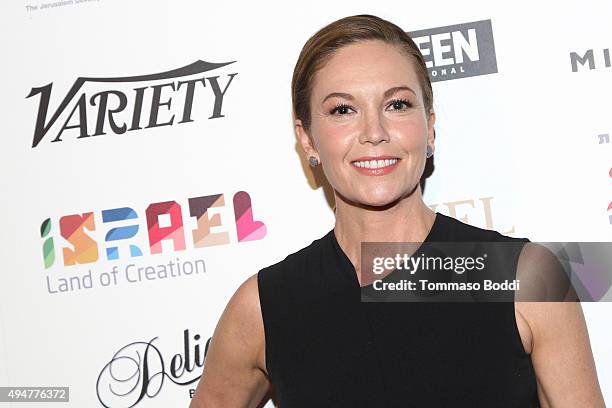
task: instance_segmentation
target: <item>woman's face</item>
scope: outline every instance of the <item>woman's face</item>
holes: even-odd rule
[[[427,142],[433,147],[433,127],[436,115],[425,111],[421,89],[411,59],[395,47],[380,41],[364,41],[341,47],[315,76],[310,102],[312,142],[297,119],[296,128],[298,139],[307,156],[313,155],[320,160],[325,174],[332,187],[346,199],[357,203],[374,206],[389,204],[413,191],[419,182],[425,166]]]

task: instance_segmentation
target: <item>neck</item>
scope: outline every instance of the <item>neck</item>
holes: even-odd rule
[[[382,207],[373,207],[358,205],[349,202],[335,193],[336,199],[335,220],[334,232],[338,243],[351,261],[359,276],[360,250],[361,242],[373,241],[386,242],[423,242],[431,230],[436,214],[423,202],[420,188],[417,187],[413,193],[388,206]]]

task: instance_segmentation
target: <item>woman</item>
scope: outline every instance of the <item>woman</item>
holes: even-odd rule
[[[434,117],[432,88],[424,61],[417,46],[400,27],[374,16],[362,15],[339,19],[320,30],[305,44],[293,73],[292,90],[296,137],[312,167],[320,163],[335,195],[335,226],[326,235],[247,279],[231,298],[214,331],[202,376],[190,407],[257,407],[272,384],[281,407],[439,407],[443,406],[496,407],[604,407],[580,303],[361,303],[358,296],[361,282],[360,243],[369,241],[410,242],[467,240],[482,241],[517,241],[496,232],[473,227],[427,208],[419,184],[427,159],[434,153]],[[525,245],[517,264],[526,270],[533,268],[538,249]]]

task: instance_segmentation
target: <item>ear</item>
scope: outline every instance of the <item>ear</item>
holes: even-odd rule
[[[428,124],[427,126],[428,130],[427,139],[427,144],[429,144],[435,151],[435,132],[434,127],[436,118],[434,110],[432,108],[429,115],[427,119]]]
[[[296,119],[294,123],[295,129],[295,135],[298,143],[299,143],[307,158],[310,156],[314,156],[320,161],[318,154],[314,145],[311,137],[303,126],[301,119]]]

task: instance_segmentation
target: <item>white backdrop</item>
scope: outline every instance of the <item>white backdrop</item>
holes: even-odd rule
[[[438,211],[470,223],[534,241],[609,241],[612,235],[612,211],[606,210],[612,199],[612,143],[601,143],[612,131],[610,104],[612,77],[608,51],[612,46],[611,6],[609,1],[574,1],[552,6],[531,1],[505,2],[439,0],[431,3],[337,2],[283,3],[119,0],[48,2],[18,0],[0,4],[3,82],[0,161],[0,244],[3,268],[0,274],[0,386],[70,386],[70,407],[150,407],[187,406],[201,371],[205,346],[229,297],[245,278],[324,235],[334,224],[333,211],[297,148],[292,130],[290,87],[292,71],[303,43],[318,29],[340,17],[368,12],[390,20],[410,32],[459,25],[467,30],[473,22],[490,21],[493,42],[477,30],[481,45],[490,45],[486,57],[496,62],[496,72],[461,78],[451,75],[434,83],[434,107],[437,113],[435,171],[427,181],[424,201]],[[612,401],[612,303],[583,304],[604,397]],[[79,127],[65,129],[56,142],[64,123],[85,125],[89,135],[95,133],[101,92],[112,90],[126,95],[127,107],[114,115],[117,124],[133,122],[135,107],[141,106],[140,129],[119,133],[104,118],[102,135],[79,138]],[[84,82],[37,145],[32,147],[42,94],[32,90],[52,83],[46,120],[50,119],[79,77],[108,79]],[[147,213],[159,207],[149,205],[171,201],[183,217],[159,217],[160,234],[177,238],[161,241],[161,253],[152,253],[147,232]],[[195,246],[192,231],[199,227],[190,211],[189,199],[216,195],[209,210],[200,220],[200,229],[212,218],[208,245]],[[200,61],[230,64],[207,71],[138,80],[108,80],[165,73]],[[205,263],[204,273],[162,278],[157,265]],[[159,85],[204,78],[194,89],[191,120],[180,123],[188,96],[188,84],[174,90]],[[161,94],[157,123],[167,122],[175,114],[173,126],[148,127],[154,85]],[[133,218],[104,223],[104,210],[131,207]],[[92,276],[92,287],[60,292],[62,281]],[[66,216],[90,213],[88,228],[73,226],[73,234]],[[45,267],[43,244],[51,237],[55,262]],[[142,372],[145,363],[151,373],[165,372],[147,380],[137,376],[122,384],[117,380]],[[126,240],[106,242],[108,232],[120,226]],[[68,265],[62,249],[77,250],[77,265]],[[119,259],[108,259],[106,247],[118,247]],[[108,96],[108,109],[118,107],[118,93]],[[587,58],[573,70],[571,53]],[[239,191],[248,192],[249,201],[233,202]],[[143,256],[130,257],[130,244],[138,247]],[[106,365],[116,357],[115,369],[114,380]],[[41,235],[41,225],[48,218],[50,229]],[[592,49],[594,69],[589,69],[588,51]],[[215,80],[223,94],[222,102],[214,87]],[[88,117],[79,121],[79,105]],[[145,88],[141,102],[135,88]],[[134,281],[140,266],[142,281]],[[170,228],[182,218],[183,227]],[[99,279],[111,278],[105,287]]]

